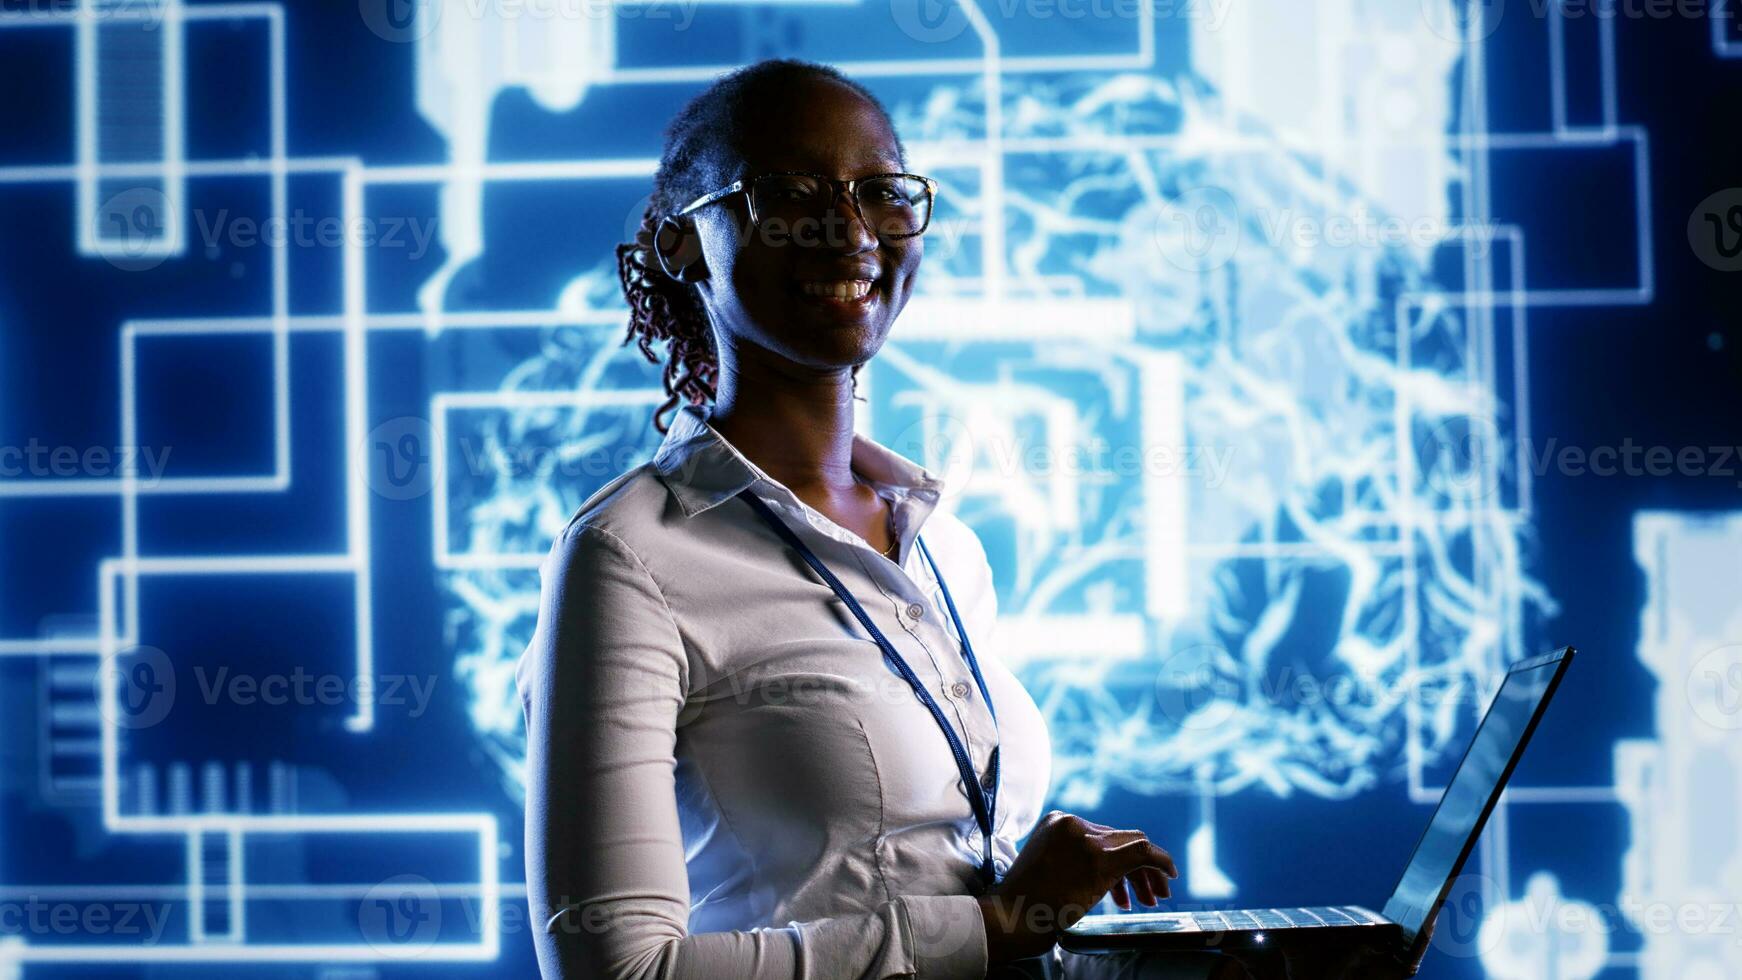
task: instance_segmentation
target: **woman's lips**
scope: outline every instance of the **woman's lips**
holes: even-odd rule
[[[822,280],[800,281],[799,290],[803,295],[846,300],[859,299],[868,294],[874,284],[871,279],[843,279],[839,280]]]
[[[835,312],[862,313],[869,310],[878,300],[875,281],[863,279],[801,281],[797,287],[797,293],[803,299]]]

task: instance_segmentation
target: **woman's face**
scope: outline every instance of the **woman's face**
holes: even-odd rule
[[[821,226],[784,227],[776,220],[751,229],[746,194],[736,194],[693,215],[702,245],[702,277],[697,283],[723,344],[739,349],[747,342],[807,367],[826,371],[862,364],[877,354],[909,297],[923,253],[922,236],[880,241],[841,195],[825,214]],[[742,167],[730,180],[779,171],[801,171],[845,179],[903,170],[893,134],[878,109],[846,86],[814,79],[758,110],[748,128]],[[870,282],[864,298],[842,299],[828,294],[857,280]]]

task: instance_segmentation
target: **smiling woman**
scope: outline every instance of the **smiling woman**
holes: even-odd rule
[[[652,461],[617,477],[580,506],[545,560],[538,626],[516,674],[527,725],[527,882],[541,967],[547,977],[837,978],[963,980],[1014,975],[1088,980],[1244,976],[1240,964],[1214,954],[1073,954],[1056,948],[1057,933],[1109,894],[1123,908],[1169,897],[1174,860],[1142,833],[1043,809],[1052,770],[1045,718],[996,651],[992,573],[977,535],[944,507],[937,476],[853,430],[855,374],[882,348],[913,290],[937,185],[912,172],[884,108],[862,87],[825,66],[778,60],[731,73],[692,101],[673,123],[639,238],[618,251],[632,338],[657,363],[653,342],[667,342],[664,440]]]
[[[655,415],[656,429],[667,429],[661,416],[681,402],[703,405],[715,399],[719,369],[708,308],[726,330],[742,330],[758,345],[802,363],[846,359],[857,369],[879,349],[909,296],[921,258],[935,182],[906,174],[906,152],[878,99],[864,87],[826,66],[779,59],[760,63],[727,76],[688,104],[667,130],[666,146],[637,240],[618,247],[619,274],[631,312],[628,336],[656,364],[655,341],[669,344],[663,380],[669,399]],[[899,193],[918,217],[917,226],[890,227],[889,219],[850,220],[835,208],[843,192],[851,194],[858,211],[888,212],[875,195]],[[828,148],[851,175],[845,183],[811,172],[807,147]],[[828,328],[833,349],[808,352],[819,328]]]

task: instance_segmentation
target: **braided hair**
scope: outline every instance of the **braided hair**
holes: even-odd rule
[[[795,59],[768,59],[726,73],[686,104],[665,130],[663,150],[650,198],[635,239],[616,247],[618,275],[629,310],[627,333],[621,345],[635,341],[643,355],[655,365],[662,360],[652,345],[658,340],[668,344],[662,379],[667,398],[654,413],[654,427],[663,434],[669,425],[660,417],[683,402],[702,405],[715,399],[719,369],[714,334],[696,286],[667,276],[654,253],[655,237],[662,219],[713,188],[726,184],[735,161],[741,160],[749,113],[796,89],[804,81],[823,79],[846,86],[870,102],[889,120],[888,111],[868,89],[827,65]],[[907,154],[896,136],[896,150],[904,162]]]

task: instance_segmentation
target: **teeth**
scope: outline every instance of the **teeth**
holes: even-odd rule
[[[827,297],[843,300],[859,300],[868,294],[871,284],[870,280],[842,280],[840,281],[814,281],[801,283],[801,290],[805,295]]]

